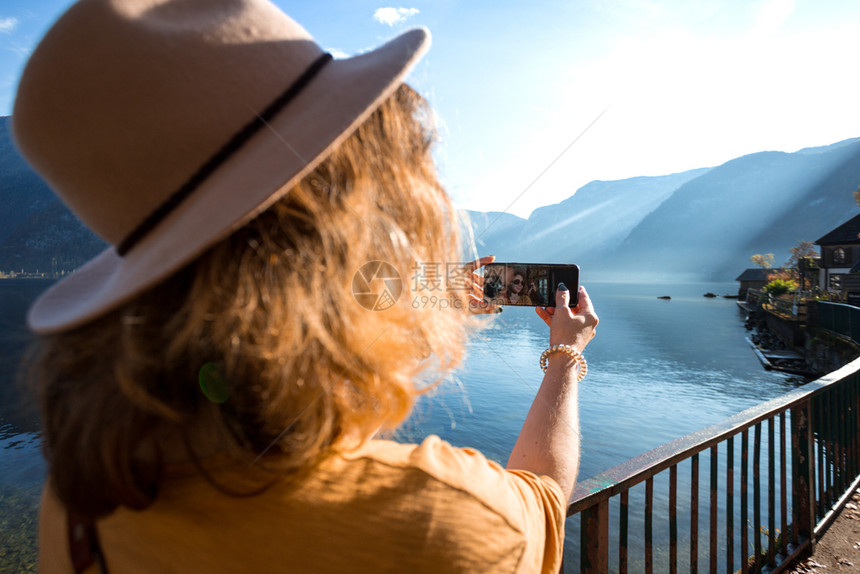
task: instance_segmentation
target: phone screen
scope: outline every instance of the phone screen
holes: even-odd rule
[[[569,307],[576,307],[579,282],[579,269],[578,265],[526,263],[492,263],[484,266],[483,285],[483,297],[485,301],[497,305],[536,306],[555,306],[556,289],[559,282],[565,283],[571,294]]]

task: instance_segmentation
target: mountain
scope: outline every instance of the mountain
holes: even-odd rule
[[[489,247],[499,260],[588,264],[600,260],[600,254],[618,246],[636,225],[675,191],[682,184],[709,171],[704,168],[671,175],[654,177],[639,177],[617,181],[594,181],[581,188],[572,196],[558,204],[538,208],[525,220],[508,214],[469,212],[473,225],[478,250],[483,253]],[[602,224],[611,221],[612,225]]]
[[[0,117],[0,203],[3,207],[0,213],[0,272],[58,272],[72,270],[104,249],[105,244],[93,234],[60,202],[47,185],[29,166],[20,155],[12,142],[9,117]]]
[[[488,254],[487,249],[492,249],[497,258],[507,257],[508,260],[512,260],[508,250],[511,246],[516,244],[516,238],[520,236],[526,220],[511,214],[500,212],[488,212],[466,211],[461,215],[465,215],[466,221],[470,226],[465,226],[466,233],[470,233],[479,254]]]
[[[29,167],[17,151],[12,141],[10,130],[10,122],[8,117],[0,117],[0,205],[5,206],[0,213],[0,243],[31,213],[44,208],[53,201],[54,196],[48,187]]]
[[[827,146],[803,149],[795,153],[763,152],[739,157],[717,167],[697,169],[670,175],[590,182],[558,204],[538,208],[526,219],[502,212],[467,212],[467,232],[471,232],[478,254],[495,254],[500,261],[578,263],[588,279],[689,279],[732,280],[748,265],[751,254],[773,252],[777,265],[788,259],[789,251],[800,240],[815,240],[860,212],[852,195],[860,183],[860,137]],[[106,247],[63,205],[17,152],[10,135],[10,117],[0,117],[0,262],[0,271],[53,272],[70,271]]]
[[[668,176],[635,178],[609,182],[591,182],[562,203],[537,209],[516,228],[515,220],[505,220],[508,226],[503,237],[484,230],[484,245],[478,245],[481,254],[496,254],[498,260],[577,263],[590,278],[618,280],[732,280],[750,264],[749,257],[755,253],[773,252],[778,265],[789,258],[789,250],[800,240],[814,241],[859,212],[852,195],[860,183],[860,137],[828,146],[804,149],[794,153],[763,152],[740,157],[714,168],[694,170]],[[472,213],[472,219],[480,219],[481,214]]]
[[[732,279],[749,265],[749,258],[753,253],[774,252],[778,264],[788,259],[788,250],[800,240],[814,241],[858,211],[852,193],[860,183],[860,138],[831,146],[792,153],[765,152],[744,156],[728,162],[684,184],[634,228],[618,248],[608,254],[613,262],[631,272],[664,275],[684,274],[711,279]]]

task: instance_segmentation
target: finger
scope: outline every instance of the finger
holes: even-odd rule
[[[552,316],[548,311],[549,310],[538,306],[534,308],[539,316],[549,326],[551,322]]]
[[[486,300],[472,293],[468,295],[468,298],[470,302],[470,304],[472,303],[481,304],[483,307],[491,304]]]
[[[576,309],[577,313],[589,313],[594,314],[594,309],[593,304],[584,286],[580,286],[578,296],[577,305]]]
[[[570,294],[569,290],[566,285],[562,281],[558,285],[556,293],[556,307],[568,307],[570,300]]]
[[[469,311],[473,314],[486,314],[501,313],[501,307],[486,300],[480,297],[470,294],[468,303]]]
[[[482,301],[478,300],[471,296],[468,299],[468,304],[467,309],[470,314],[481,314],[486,313],[486,303]]]
[[[485,294],[482,287],[474,285],[473,284],[471,292],[469,296],[485,302],[488,304],[492,304],[493,303]]]

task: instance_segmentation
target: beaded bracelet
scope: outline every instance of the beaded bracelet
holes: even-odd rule
[[[540,357],[540,365],[544,373],[548,367],[548,359],[551,354],[557,352],[561,352],[566,354],[573,358],[578,369],[577,381],[581,381],[587,374],[587,363],[582,354],[575,350],[572,345],[566,345],[561,344],[551,346],[544,351]]]

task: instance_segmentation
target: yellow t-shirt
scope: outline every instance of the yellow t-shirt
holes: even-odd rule
[[[176,473],[162,482],[157,500],[143,512],[122,508],[97,524],[102,548],[110,573],[143,572],[204,572],[425,573],[557,573],[560,569],[566,508],[560,487],[550,478],[523,471],[507,471],[474,450],[453,447],[433,435],[417,446],[374,439],[356,451],[329,456],[311,473],[298,479],[278,481],[260,494],[246,497],[229,496],[210,486],[201,475]],[[40,515],[40,573],[47,574],[71,572],[64,509],[47,487]],[[226,487],[242,481],[236,465],[211,472],[214,479]]]

